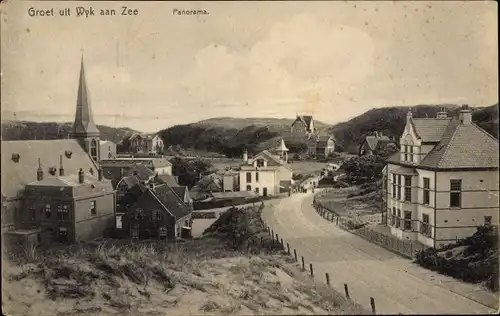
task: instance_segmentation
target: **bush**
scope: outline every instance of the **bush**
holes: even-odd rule
[[[460,279],[464,281],[474,283],[487,281],[487,285],[491,290],[498,291],[498,269],[499,265],[498,246],[498,230],[490,226],[478,227],[477,231],[474,235],[454,244],[447,245],[439,249],[428,249],[418,252],[415,261],[420,265],[431,270]],[[464,257],[459,259],[453,257],[452,249],[461,246],[467,246],[463,252]]]
[[[384,158],[378,155],[367,155],[365,156],[353,157],[347,160],[344,164],[344,169],[346,174],[347,182],[353,184],[363,184],[369,182],[373,182],[378,180],[382,178],[382,169],[384,168],[385,164]]]

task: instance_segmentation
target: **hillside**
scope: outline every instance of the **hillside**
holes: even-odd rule
[[[381,132],[385,135],[398,138],[404,129],[408,107],[385,107],[370,110],[346,122],[340,123],[328,128],[329,132],[334,134],[340,145],[345,149],[350,151],[355,150],[363,140],[365,136],[377,131]],[[498,139],[498,105],[488,106],[490,107],[478,108],[473,108],[473,121],[479,126],[484,129]],[[418,105],[412,107],[413,117],[435,117],[441,106],[442,105]],[[459,105],[446,105],[448,116],[457,116],[459,111]]]
[[[245,147],[251,152],[256,152],[279,144],[279,140],[283,137],[292,151],[296,145],[290,138],[290,129],[293,119],[253,118],[237,118],[221,117],[219,118],[213,118],[186,125],[177,125],[159,132],[165,143],[171,145],[179,145],[185,148],[191,148],[199,150],[218,152],[223,153],[230,157],[239,157],[242,151]],[[319,130],[325,130],[329,125],[315,120],[315,127]]]
[[[1,121],[2,129],[2,140],[25,140],[44,139],[48,140],[57,139],[63,139],[69,137],[72,127],[72,123],[41,122],[19,121]],[[97,125],[98,128],[101,134],[100,138],[103,140],[110,140],[116,143],[120,142],[125,136],[136,132],[138,132],[129,128],[124,128],[120,127],[116,128],[102,125]]]
[[[306,272],[302,272],[291,256],[285,254],[277,244],[273,243],[260,217],[262,208],[257,208],[232,209],[223,214],[201,238],[178,243],[157,242],[153,240],[136,242],[113,240],[86,243],[47,252],[27,252],[26,256],[13,262],[4,258],[2,269],[3,311],[12,315],[198,315],[261,315],[265,314],[286,315],[368,315],[366,310],[327,286],[315,286]]]

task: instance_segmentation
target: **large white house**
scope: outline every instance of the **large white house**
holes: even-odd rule
[[[460,111],[459,117],[449,118],[444,109],[434,118],[413,118],[410,110],[407,115],[406,126],[400,139],[401,149],[387,160],[388,164],[384,169],[384,206],[386,218],[392,234],[402,239],[415,240],[427,246],[436,248],[474,234],[478,225],[498,225],[499,217],[499,151],[499,145],[496,139],[473,123],[471,112],[465,104]]]
[[[288,192],[290,189],[292,181],[292,170],[288,164],[278,156],[271,154],[269,151],[265,150],[248,160],[246,153],[243,155],[244,161],[239,172],[240,186],[240,191],[253,191],[262,196],[274,195],[283,192]]]

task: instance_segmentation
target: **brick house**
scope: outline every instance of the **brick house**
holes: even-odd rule
[[[314,133],[315,129],[314,128],[314,121],[312,116],[301,115],[297,115],[296,119],[294,121],[291,126],[291,133],[294,138],[298,138],[310,135],[310,134]]]
[[[385,149],[388,146],[392,145],[396,146],[396,141],[384,135],[380,132],[375,132],[375,134],[366,136],[359,148],[358,152],[359,156],[375,154],[380,151]]]
[[[75,119],[72,132],[72,139],[12,141],[2,141],[1,148],[2,165],[1,180],[2,202],[2,232],[6,237],[28,241],[50,243],[52,237],[62,237],[65,228],[67,242],[86,240],[103,235],[110,226],[115,212],[114,191],[110,182],[102,178],[99,162],[100,152],[99,141],[100,133],[94,121],[85,78],[83,58],[81,63],[77,97]]]
[[[460,112],[459,117],[449,118],[443,110],[436,118],[413,118],[411,111],[408,112],[405,129],[400,139],[401,149],[387,160],[387,166],[383,169],[384,183],[384,218],[392,234],[402,239],[414,240],[430,247],[439,247],[472,235],[480,225],[498,225],[499,217],[498,211],[499,203],[498,195],[499,177],[498,169],[499,161],[499,146],[497,140],[472,122],[470,110],[465,105]]]
[[[181,232],[190,232],[191,224],[191,210],[189,206],[185,204],[183,200],[172,188],[164,184],[159,185],[152,185],[144,190],[136,200],[126,207],[126,212],[122,217],[122,227],[129,231],[130,237],[134,239],[138,238],[143,239],[155,238],[162,239],[174,239],[181,236]]]

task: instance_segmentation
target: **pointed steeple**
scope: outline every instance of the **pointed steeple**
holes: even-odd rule
[[[93,114],[90,102],[89,92],[87,86],[84,67],[83,54],[82,55],[77,98],[77,104],[74,124],[73,127],[73,138],[95,136],[99,137],[100,133],[94,121]]]

